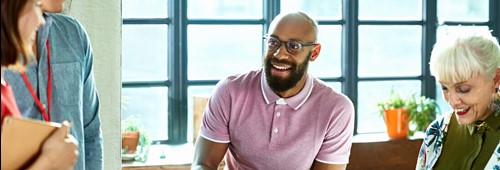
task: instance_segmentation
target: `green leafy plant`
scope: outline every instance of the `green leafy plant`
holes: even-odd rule
[[[140,146],[139,155],[139,156],[134,160],[144,162],[147,160],[147,155],[149,151],[149,147],[151,143],[148,133],[143,129],[141,121],[140,116],[132,115],[134,116],[130,116],[123,120],[122,121],[121,127],[122,131],[127,132],[139,132],[139,139],[138,146]],[[127,149],[126,147],[122,152],[122,153],[126,153]]]
[[[410,125],[409,136],[413,136],[415,132],[420,131],[425,131],[427,127],[436,117],[441,112],[439,107],[437,103],[434,99],[428,98],[424,96],[417,95],[417,93],[413,93],[409,96],[405,98],[401,97],[400,93],[395,93],[393,89],[391,89],[391,93],[388,99],[384,101],[377,103],[378,108],[379,106],[380,115],[383,116],[384,110],[389,109],[404,108],[410,117],[409,120]]]
[[[425,131],[427,127],[436,117],[441,112],[439,107],[437,103],[434,99],[428,98],[424,96],[420,96],[415,93],[414,93],[408,97],[406,101],[406,109],[410,116],[410,124],[413,124],[414,128],[410,128],[409,136],[410,134],[410,136],[414,134],[415,132],[420,131]]]
[[[131,132],[139,132],[142,126],[140,121],[137,117],[133,116],[130,116],[122,121],[122,131]]]
[[[391,91],[389,98],[387,100],[377,103],[378,108],[379,106],[380,115],[383,116],[384,112],[384,110],[391,109],[401,108],[405,108],[406,104],[405,98],[404,100],[399,93],[395,93],[393,88]]]

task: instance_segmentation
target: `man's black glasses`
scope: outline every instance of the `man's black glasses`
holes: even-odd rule
[[[268,36],[267,35],[263,37],[267,42],[267,44],[268,50],[273,51],[274,51],[278,50],[281,46],[282,43],[285,43],[285,45],[287,52],[293,55],[300,53],[303,47],[312,46],[319,44],[317,43],[310,43],[304,44],[294,40],[290,41],[282,41],[276,37]]]

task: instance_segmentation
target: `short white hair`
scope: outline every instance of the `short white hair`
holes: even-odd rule
[[[442,81],[452,83],[464,82],[473,77],[479,75],[484,75],[493,78],[496,73],[496,69],[500,67],[500,47],[497,39],[493,37],[490,31],[474,28],[465,28],[461,27],[455,34],[452,34],[444,39],[439,41],[435,44],[431,55],[430,66],[430,72],[438,81]]]

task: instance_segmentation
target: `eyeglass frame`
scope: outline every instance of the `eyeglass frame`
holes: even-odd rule
[[[266,46],[269,51],[270,49],[268,44],[269,38],[273,38],[279,41],[279,46],[275,49],[271,51],[275,51],[279,49],[280,49],[283,43],[285,44],[285,48],[289,54],[295,55],[301,52],[301,50],[305,47],[319,45],[319,43],[305,43],[305,44],[300,42],[300,41],[295,40],[287,41],[283,41],[277,37],[272,36],[268,35],[264,35],[263,38],[265,41],[266,39]],[[289,44],[289,43],[294,42],[300,45],[299,51],[295,52],[291,52],[290,50],[291,48]]]

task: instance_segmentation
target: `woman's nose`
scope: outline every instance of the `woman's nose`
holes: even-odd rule
[[[461,104],[462,104],[462,102],[460,98],[457,93],[453,92],[449,92],[448,95],[448,103],[453,107],[455,107]]]

